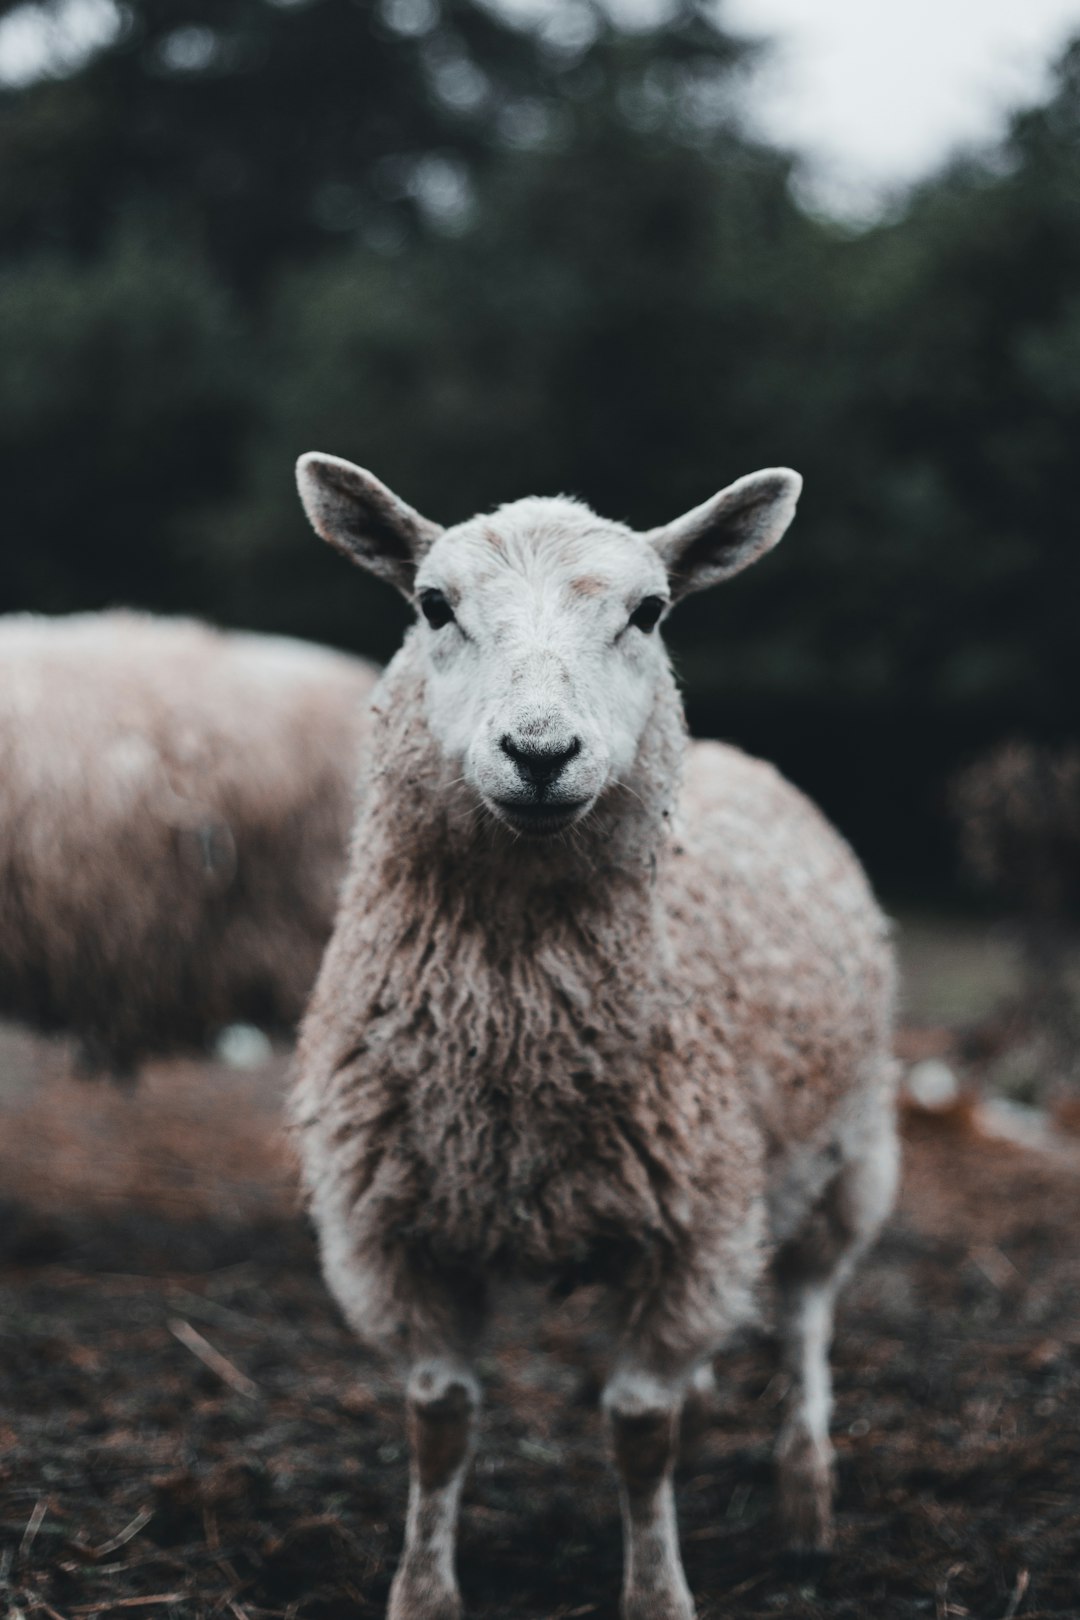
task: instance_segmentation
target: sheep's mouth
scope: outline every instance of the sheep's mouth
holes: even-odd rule
[[[516,831],[532,837],[546,837],[566,829],[586,811],[592,800],[586,799],[555,801],[534,801],[495,799],[490,801],[498,816]]]

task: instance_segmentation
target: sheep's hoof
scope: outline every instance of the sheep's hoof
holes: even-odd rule
[[[628,1591],[624,1594],[621,1610],[622,1620],[695,1620],[695,1608],[689,1592],[684,1588],[659,1591]]]
[[[450,1588],[424,1574],[414,1575],[403,1567],[395,1577],[391,1589],[387,1620],[461,1620],[462,1606],[460,1595],[456,1588]]]
[[[807,1435],[789,1439],[778,1448],[776,1514],[782,1541],[790,1552],[798,1554],[820,1554],[829,1551],[833,1540],[833,1474],[831,1450]]]

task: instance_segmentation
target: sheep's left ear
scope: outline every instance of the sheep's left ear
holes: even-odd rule
[[[660,555],[668,574],[674,599],[720,582],[743,570],[775,546],[791,523],[802,486],[801,476],[788,468],[771,468],[744,476],[699,506],[673,522],[645,535]]]
[[[441,527],[411,508],[370,472],[336,456],[313,452],[301,456],[296,468],[299,493],[307,515],[317,532],[354,562],[396,586],[405,596],[411,596],[417,566],[431,544],[442,532]]]

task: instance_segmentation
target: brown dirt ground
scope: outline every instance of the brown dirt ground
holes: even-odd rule
[[[401,1534],[407,1474],[399,1393],[345,1331],[322,1285],[275,1124],[284,1064],[242,1076],[208,1064],[152,1068],[133,1095],[68,1078],[64,1050],[7,1031],[0,1041],[0,1613],[13,1617],[172,1616],[333,1620],[382,1614]],[[721,1360],[721,1400],[689,1424],[678,1484],[685,1562],[704,1619],[867,1620],[1047,1620],[1080,1614],[1080,1154],[1051,1160],[981,1137],[962,1106],[942,1117],[908,1116],[905,1180],[897,1214],[844,1300],[836,1351],[839,1534],[828,1562],[794,1565],[779,1555],[771,1528],[769,1446],[780,1391],[764,1331]],[[538,1315],[528,1300],[511,1308],[483,1369],[490,1394],[481,1449],[467,1490],[459,1565],[472,1620],[615,1620],[620,1557],[616,1504],[594,1402],[599,1352],[580,1301]]]

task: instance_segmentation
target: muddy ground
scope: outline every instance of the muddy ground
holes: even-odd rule
[[[321,1283],[275,1123],[283,1062],[244,1076],[210,1064],[155,1067],[132,1096],[68,1077],[65,1051],[7,1032],[0,1039],[0,1615],[338,1619],[381,1615],[400,1542],[407,1476],[400,1397],[344,1329]],[[904,1187],[896,1216],[844,1301],[836,1351],[839,1524],[836,1551],[825,1564],[793,1565],[778,1554],[771,1527],[769,1448],[780,1392],[765,1331],[749,1338],[719,1363],[720,1398],[688,1426],[678,1492],[686,1565],[703,1617],[785,1617],[791,1620],[1077,1619],[1080,1601],[1080,1153],[1043,1156],[982,1137],[964,1109],[908,1117]],[[478,1620],[615,1619],[620,1559],[618,1515],[595,1406],[598,1354],[581,1300],[538,1317],[532,1301],[511,1308],[484,1368],[489,1397],[481,1449],[467,1489],[459,1563],[468,1614]]]

